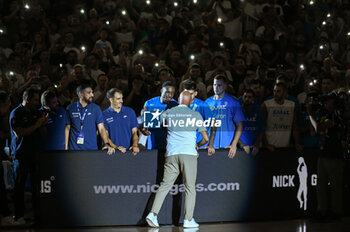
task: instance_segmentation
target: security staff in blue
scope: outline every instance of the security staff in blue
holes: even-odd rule
[[[215,76],[213,85],[214,95],[206,100],[206,102],[209,106],[216,121],[220,120],[221,126],[217,128],[213,146],[215,148],[230,148],[229,152],[228,157],[232,158],[236,155],[237,149],[237,145],[243,130],[243,122],[245,119],[242,110],[241,106],[235,98],[230,95],[226,93],[227,84],[225,76],[220,74]],[[210,143],[209,146],[212,146]]]
[[[42,150],[65,150],[65,130],[67,119],[68,121],[66,110],[62,107],[60,107],[56,95],[53,91],[47,90],[42,93],[41,98],[41,106],[42,104],[41,111],[48,113],[48,120],[46,126],[46,134],[43,138],[41,145]]]
[[[136,115],[134,110],[129,107],[123,106],[123,95],[122,91],[116,88],[111,88],[107,93],[107,97],[110,102],[110,107],[103,112],[104,122],[109,137],[115,146],[114,148],[123,151],[124,153],[127,149],[132,150],[133,154],[135,155],[139,153],[138,140],[138,123]]]
[[[92,88],[88,85],[82,85],[78,86],[77,93],[79,100],[73,103],[67,107],[68,120],[66,124],[65,132],[65,136],[66,150],[98,150],[97,135],[96,131],[98,131],[101,137],[104,144],[102,149],[108,149],[107,153],[111,154],[115,152],[115,150],[109,142],[108,136],[106,130],[104,126],[104,122],[102,112],[99,106],[92,102],[94,94]]]

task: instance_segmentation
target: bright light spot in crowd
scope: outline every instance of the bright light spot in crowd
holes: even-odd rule
[[[60,62],[59,67],[62,68],[63,66],[62,62],[61,64]]]
[[[222,22],[222,19],[220,17],[216,20],[220,23]]]
[[[3,34],[4,33],[3,29],[0,29],[0,34]]]
[[[311,82],[310,81],[309,86],[313,86],[313,82]]]
[[[331,16],[331,14],[329,12],[327,15],[327,18],[330,18]]]
[[[321,50],[325,48],[324,47],[323,45],[319,45],[321,46],[319,47]]]
[[[81,9],[80,12],[81,14],[85,14],[85,10],[83,9]]]
[[[313,83],[316,84],[317,82],[317,80],[314,80]]]
[[[304,70],[304,65],[302,64],[299,66],[301,70]]]
[[[224,45],[224,43],[222,42],[220,42],[220,47],[223,47]]]
[[[178,3],[176,2],[174,2],[174,6],[177,7],[178,5]]]
[[[159,63],[157,61],[155,64],[155,67],[159,67]]]
[[[149,0],[147,0],[146,3],[148,5],[150,5],[151,1]]]
[[[106,21],[106,24],[109,25],[111,23],[108,21]]]
[[[124,9],[122,12],[122,15],[126,15],[126,11]]]
[[[195,59],[195,57],[192,53],[192,55],[190,55],[190,59],[193,60]]]
[[[30,9],[30,6],[27,4],[25,4],[24,8],[26,9]]]
[[[350,32],[348,32],[347,35],[350,36]]]
[[[143,54],[143,50],[139,50],[138,52],[141,56]]]
[[[326,21],[324,21],[323,20],[322,25],[326,25]]]
[[[13,76],[14,74],[13,70],[12,72],[11,70],[9,73],[10,76]]]
[[[193,3],[196,4],[197,2],[197,0],[193,0]]]
[[[82,46],[81,49],[83,51],[87,50],[86,49],[85,46]]]
[[[312,5],[314,4],[314,1],[310,1],[309,4]]]

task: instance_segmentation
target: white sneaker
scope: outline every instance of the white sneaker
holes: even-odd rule
[[[183,226],[185,228],[195,228],[199,227],[199,224],[195,222],[194,218],[190,219],[192,220],[186,220],[185,218]]]
[[[149,226],[154,227],[159,227],[158,220],[157,221],[157,216],[154,216],[154,215],[151,211],[146,218],[146,220]]]
[[[146,231],[149,232],[159,232],[159,228],[150,228]]]
[[[8,217],[3,217],[1,220],[1,225],[6,226],[18,226],[25,225],[26,223],[25,219],[22,217],[17,220],[16,220],[11,216],[6,216]]]
[[[199,228],[185,228],[184,227],[183,232],[195,232],[199,231]]]
[[[26,222],[24,218],[25,217],[21,217],[16,220],[15,221],[16,225],[21,226],[26,224]]]
[[[15,225],[15,221],[12,216],[5,216],[7,217],[3,217],[1,220],[1,225],[6,226],[8,226]]]

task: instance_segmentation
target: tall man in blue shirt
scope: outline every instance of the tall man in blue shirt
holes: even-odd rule
[[[214,95],[206,100],[206,102],[209,106],[212,112],[213,117],[221,122],[221,126],[217,127],[216,133],[214,141],[214,148],[230,148],[229,152],[228,157],[233,158],[236,154],[237,148],[237,144],[239,140],[243,130],[243,122],[245,119],[242,110],[241,106],[237,100],[226,92],[227,85],[225,76],[218,74],[220,75],[215,76],[213,85]]]
[[[108,136],[106,130],[104,126],[104,122],[102,112],[99,106],[92,102],[94,94],[92,88],[88,85],[82,84],[77,89],[77,93],[79,100],[73,103],[67,107],[68,120],[66,124],[65,135],[66,150],[98,150],[97,139],[97,129],[104,143],[103,149],[108,149],[107,153],[111,154],[115,152],[115,150],[109,142]]]
[[[191,96],[191,103],[189,107],[191,109],[196,111],[200,113],[204,120],[215,120],[212,116],[209,106],[207,103],[197,98],[196,97],[198,93],[196,83],[193,81],[189,81],[185,83],[184,82],[183,88],[184,86],[184,91],[190,92]],[[208,154],[210,154],[210,155],[215,153],[215,149],[213,148],[212,143],[208,143],[212,145],[208,147]],[[197,142],[201,141],[202,139],[201,135],[198,131],[197,134]],[[208,126],[210,127],[206,129],[209,131],[216,130],[216,127],[212,127]],[[212,136],[216,133],[211,133],[211,135],[210,139],[211,139],[215,138]]]
[[[122,91],[116,88],[111,88],[107,93],[107,97],[110,102],[110,107],[106,110],[103,113],[105,124],[106,129],[111,140],[111,141],[117,146],[113,147],[121,150],[125,152],[126,148],[131,150],[135,156],[138,152],[139,154],[138,139],[138,123],[136,115],[133,109],[129,107],[123,106],[123,95]]]
[[[48,113],[48,120],[46,126],[46,136],[43,137],[42,146],[40,147],[44,150],[65,150],[65,131],[66,123],[68,119],[67,114],[64,108],[59,106],[56,94],[53,92],[48,90],[43,92],[41,96],[42,111]]]
[[[168,133],[167,142],[166,160],[164,166],[164,175],[162,183],[157,191],[153,205],[151,210],[146,218],[147,223],[152,227],[159,227],[157,216],[165,198],[180,173],[183,173],[185,190],[184,217],[184,227],[187,228],[200,226],[195,221],[193,217],[196,195],[196,190],[195,186],[197,171],[197,159],[198,155],[197,148],[205,144],[209,141],[208,135],[206,129],[203,125],[203,119],[199,113],[190,109],[189,107],[192,101],[190,92],[185,91],[180,94],[179,100],[180,105],[166,111],[161,116],[162,121],[167,124]],[[196,131],[200,132],[202,136],[202,140],[197,143],[196,140]],[[188,123],[189,120],[195,119],[195,123],[193,124]],[[176,125],[168,122],[170,121],[177,121]],[[202,122],[201,126],[199,126],[198,120]]]
[[[12,111],[9,118],[11,135],[11,154],[18,162],[18,166],[16,170],[16,178],[14,190],[15,216],[16,224],[21,225],[25,224],[24,213],[24,188],[29,173],[30,173],[32,189],[32,204],[34,208],[34,216],[36,216],[36,203],[37,190],[36,185],[35,155],[39,152],[40,144],[40,139],[42,135],[44,127],[48,119],[48,115],[39,110],[40,106],[40,97],[38,92],[35,89],[29,88],[23,92],[23,102]]]

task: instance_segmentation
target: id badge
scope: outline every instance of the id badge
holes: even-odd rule
[[[82,145],[84,144],[84,133],[79,133],[78,136],[77,140],[77,144]]]

